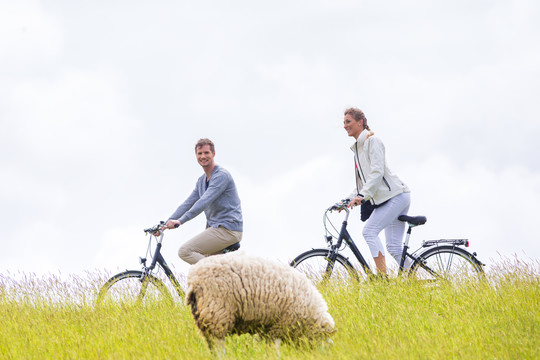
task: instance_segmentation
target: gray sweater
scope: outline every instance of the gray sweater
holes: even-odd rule
[[[232,231],[243,231],[243,222],[241,208],[241,204],[235,184],[233,179],[229,172],[216,164],[209,179],[208,187],[206,183],[206,176],[204,173],[198,180],[195,188],[191,194],[177,209],[170,217],[169,219],[179,220],[182,224],[194,218],[204,210],[207,221],[207,227],[217,227],[222,226]]]

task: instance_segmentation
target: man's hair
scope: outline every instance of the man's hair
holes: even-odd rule
[[[370,130],[369,126],[367,124],[367,120],[362,110],[352,107],[345,110],[344,115],[350,115],[357,121],[363,120],[363,125],[364,129]]]
[[[199,139],[195,146],[195,153],[201,147],[208,145],[210,146],[210,150],[211,150],[213,154],[215,151],[214,143],[209,139],[207,138],[201,138],[203,139]]]

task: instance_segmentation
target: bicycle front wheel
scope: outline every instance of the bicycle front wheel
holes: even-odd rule
[[[173,300],[171,295],[163,282],[154,276],[140,271],[130,270],[118,274],[110,278],[102,287],[97,297],[96,304],[101,305],[119,304],[126,305],[144,305],[162,303],[172,304]]]
[[[417,260],[413,263],[409,271],[409,276],[421,280],[438,280],[443,279],[455,282],[466,280],[479,280],[485,277],[481,262],[477,260],[474,255],[463,249],[451,246],[439,246],[427,250],[418,256]]]
[[[347,258],[344,257],[340,254],[336,254],[335,262],[332,262],[328,257],[329,251],[326,249],[314,249],[305,252],[296,257],[290,264],[290,265],[306,275],[309,279],[317,285],[327,281],[335,282],[350,283],[353,279],[357,281],[359,280],[359,275]]]

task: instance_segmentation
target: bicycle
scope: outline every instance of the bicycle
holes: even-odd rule
[[[309,250],[297,256],[289,265],[303,272],[316,283],[331,280],[337,280],[349,282],[353,279],[357,281],[376,276],[364,258],[347,230],[348,220],[350,212],[348,208],[349,200],[344,200],[326,209],[323,220],[326,232],[325,239],[329,247]],[[471,253],[461,247],[469,247],[469,239],[450,239],[428,240],[423,241],[421,247],[412,253],[409,253],[409,241],[413,227],[425,224],[428,219],[424,216],[414,216],[402,215],[397,218],[409,225],[406,234],[398,271],[398,276],[407,273],[409,277],[421,280],[434,281],[443,279],[452,281],[465,278],[473,278],[480,279],[484,277],[483,263],[478,260],[476,252]],[[345,211],[345,218],[337,237],[328,228],[327,221],[331,222],[327,214],[334,211]],[[348,246],[359,263],[363,273],[355,268],[348,259],[340,253]],[[407,258],[411,259],[411,265],[408,269],[404,268]],[[332,225],[334,232],[338,230]]]
[[[160,223],[150,228],[144,230],[146,235],[150,235],[146,257],[140,257],[139,261],[142,266],[142,270],[129,270],[116,274],[106,281],[99,291],[96,301],[96,305],[125,303],[126,304],[141,304],[161,302],[172,304],[174,299],[164,282],[155,275],[161,268],[178,295],[183,301],[185,294],[180,284],[167,264],[161,252],[165,228],[163,220]],[[223,253],[239,250],[241,244],[238,242],[222,250]],[[156,245],[153,254],[151,252],[151,246],[153,237],[156,241]],[[148,267],[146,263],[149,256],[152,261]]]

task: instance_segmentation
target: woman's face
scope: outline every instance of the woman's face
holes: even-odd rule
[[[348,136],[351,136],[357,139],[362,131],[364,130],[363,125],[363,120],[357,121],[349,114],[346,114],[344,118],[344,128],[347,132]]]

